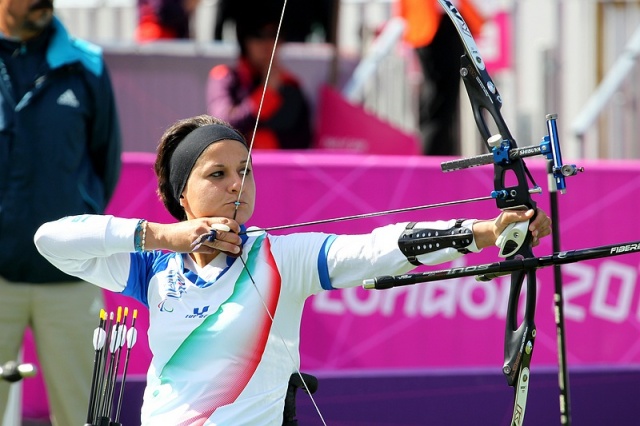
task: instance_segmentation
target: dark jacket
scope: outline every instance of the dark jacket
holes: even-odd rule
[[[111,82],[99,48],[82,40],[71,38],[60,22],[55,17],[51,29],[40,38],[21,43],[4,38],[0,40],[0,275],[10,281],[45,283],[74,280],[41,257],[34,246],[33,237],[38,227],[45,222],[66,216],[87,213],[102,213],[114,191],[120,172],[121,139]],[[20,66],[16,67],[18,55],[33,55],[34,61],[25,56]]]

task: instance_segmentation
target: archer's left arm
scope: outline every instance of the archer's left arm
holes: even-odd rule
[[[421,222],[415,223],[415,229],[429,229],[443,231],[455,228],[463,229],[470,239],[464,251],[451,247],[441,248],[418,256],[418,263],[412,264],[400,248],[399,241],[405,235],[408,223],[400,223],[377,228],[369,234],[355,235],[339,235],[332,243],[327,255],[327,264],[332,287],[337,288],[355,287],[362,284],[362,280],[372,276],[383,275],[404,274],[414,269],[416,264],[424,264],[433,265],[454,260],[467,252],[475,252],[479,251],[472,237],[472,227],[475,219],[460,221],[453,220],[445,221]]]
[[[401,223],[378,228],[369,234],[357,235],[340,235],[332,243],[327,256],[327,261],[331,283],[334,288],[343,288],[359,286],[369,276],[403,274],[409,272],[418,265],[434,265],[454,260],[467,253],[478,252],[483,248],[494,245],[498,236],[509,223],[529,220],[534,212],[518,211],[504,211],[497,218],[490,220],[477,220],[471,219],[428,222],[418,222],[413,224]],[[450,244],[439,242],[440,246],[432,248],[414,256],[408,255],[402,240],[407,237],[409,227],[414,231],[426,230],[430,232],[437,231],[438,235],[453,236],[456,243]],[[528,227],[534,235],[534,242],[550,233],[550,220],[543,211],[539,210],[537,216]]]

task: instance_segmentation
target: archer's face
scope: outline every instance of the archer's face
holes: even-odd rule
[[[236,204],[242,183],[242,179],[248,159],[248,149],[238,141],[229,140],[212,143],[197,160],[187,181],[183,194],[182,204],[189,219],[204,217],[221,217],[234,218],[240,224],[246,223],[250,218],[254,210],[256,189],[250,163],[247,170],[239,205],[236,216]]]

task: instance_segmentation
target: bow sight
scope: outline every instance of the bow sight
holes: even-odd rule
[[[449,172],[479,166],[493,164],[507,164],[517,159],[541,155],[551,162],[551,170],[557,190],[564,194],[566,187],[566,177],[574,176],[585,169],[572,164],[563,164],[557,128],[557,114],[548,114],[546,118],[548,134],[543,137],[539,145],[520,147],[513,146],[508,139],[503,138],[501,134],[496,134],[489,137],[486,144],[491,148],[491,153],[472,157],[452,160],[441,163],[442,172]],[[501,192],[492,194],[493,198],[505,197],[509,195]]]

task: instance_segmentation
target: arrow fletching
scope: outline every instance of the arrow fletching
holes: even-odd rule
[[[96,351],[101,350],[104,346],[106,339],[106,333],[104,329],[100,328],[96,328],[94,331],[93,336],[93,346]]]

